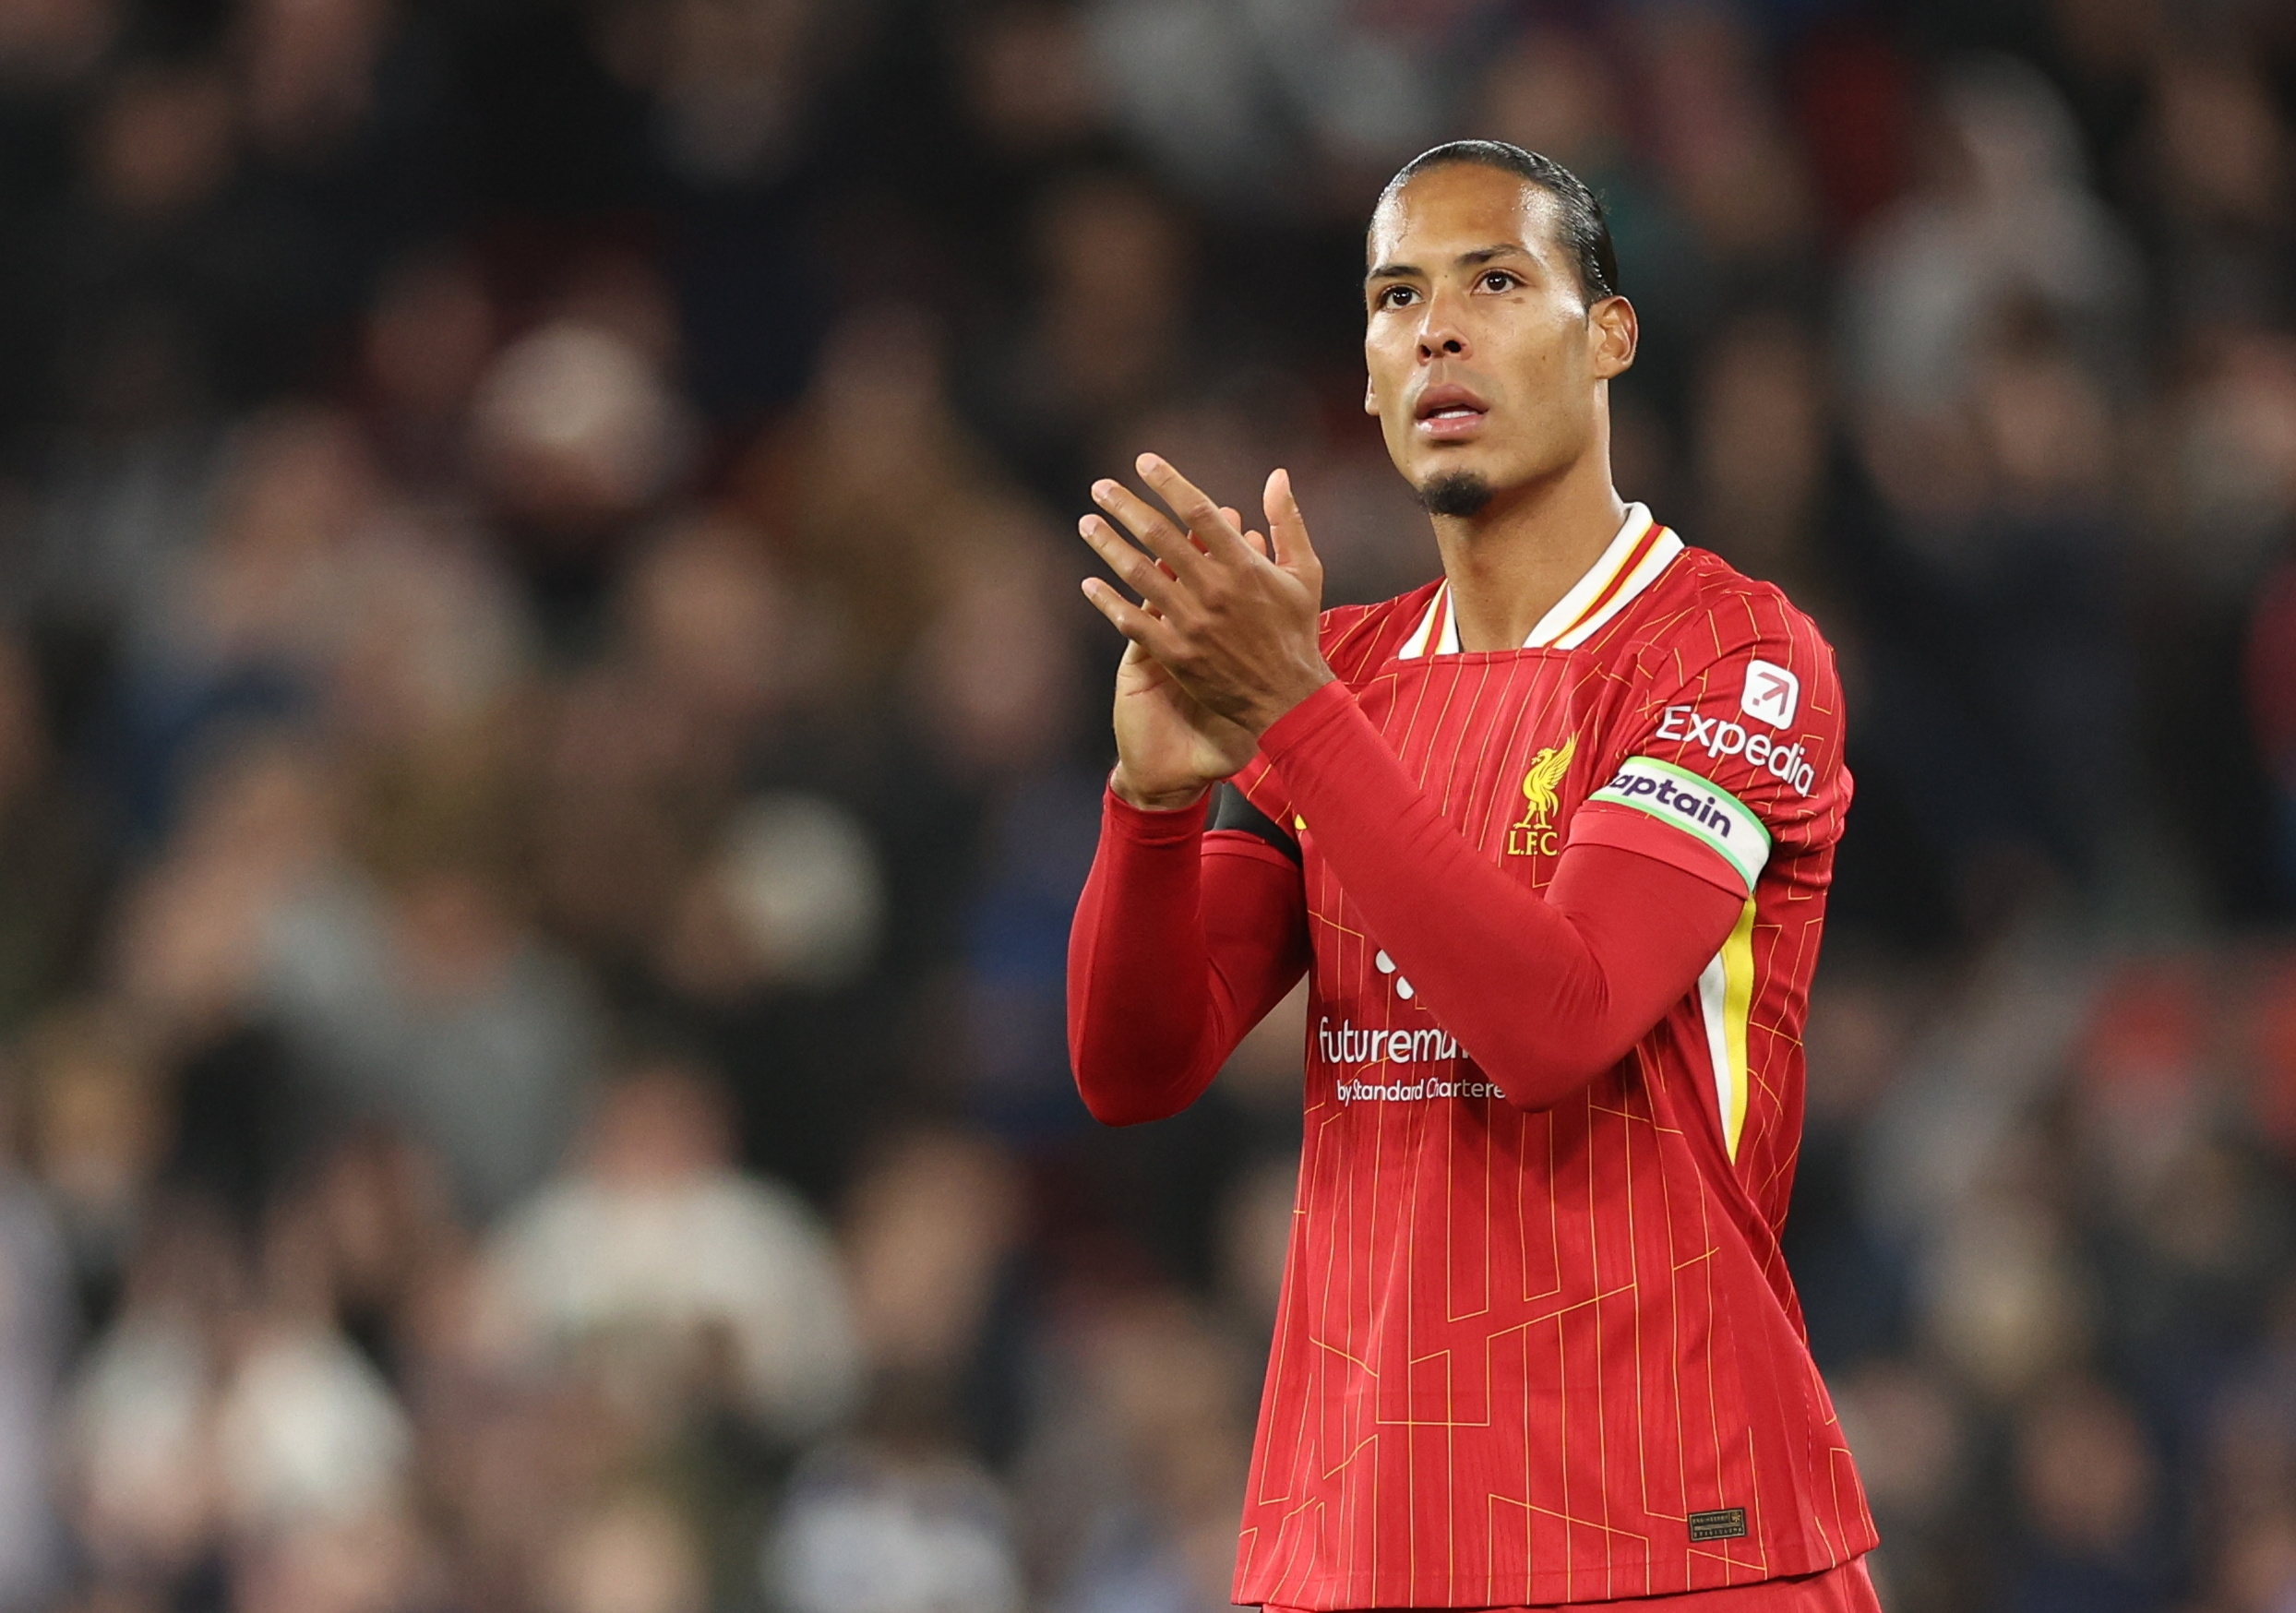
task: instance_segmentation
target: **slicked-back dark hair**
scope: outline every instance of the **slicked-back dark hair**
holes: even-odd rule
[[[1618,293],[1618,273],[1614,245],[1601,205],[1591,190],[1573,173],[1551,158],[1500,140],[1465,139],[1445,143],[1420,154],[1397,172],[1381,192],[1378,205],[1383,207],[1414,176],[1429,169],[1465,164],[1488,167],[1509,173],[1549,192],[1556,203],[1558,239],[1574,261],[1583,294],[1588,304]]]

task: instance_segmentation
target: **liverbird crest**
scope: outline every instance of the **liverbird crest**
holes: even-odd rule
[[[1559,790],[1575,754],[1576,735],[1568,736],[1561,747],[1542,748],[1534,759],[1521,786],[1526,804],[1523,818],[1510,829],[1508,854],[1525,856],[1536,851],[1552,854],[1551,815],[1557,806]]]

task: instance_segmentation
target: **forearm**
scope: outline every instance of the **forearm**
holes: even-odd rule
[[[1743,900],[1653,859],[1603,846],[1572,848],[1546,894],[1527,890],[1467,842],[1411,778],[1342,685],[1322,690],[1269,729],[1261,742],[1320,850],[1372,933],[1429,1009],[1516,1106],[1549,1107],[1614,1064],[1690,986],[1728,931]]]
[[[1068,965],[1070,1051],[1080,1093],[1094,1117],[1108,1124],[1130,1124],[1176,1114],[1202,1093],[1237,1044],[1297,976],[1305,958],[1297,870],[1268,854],[1206,847],[1202,831],[1209,802],[1168,812],[1142,811],[1111,796],[1105,798],[1101,840],[1071,932]]]

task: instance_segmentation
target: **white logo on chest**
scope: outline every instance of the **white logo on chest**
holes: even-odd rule
[[[1396,964],[1384,950],[1377,950],[1374,961],[1375,966],[1381,974],[1394,976],[1394,983],[1399,995],[1405,1000],[1415,998],[1415,989],[1408,979],[1396,974]]]
[[[1757,657],[1749,661],[1740,702],[1742,713],[1781,730],[1790,725],[1799,708],[1800,680],[1792,671]]]

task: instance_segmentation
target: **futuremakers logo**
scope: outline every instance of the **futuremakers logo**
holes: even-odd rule
[[[1316,1045],[1324,1063],[1331,1065],[1386,1065],[1390,1070],[1456,1061],[1465,1056],[1456,1040],[1438,1027],[1358,1029],[1345,1019],[1334,1025],[1327,1016],[1318,1022]],[[1344,1079],[1335,1083],[1334,1095],[1341,1105],[1363,1102],[1405,1102],[1448,1098],[1495,1098],[1502,1095],[1497,1084],[1486,1081],[1448,1079],[1422,1074],[1417,1080],[1383,1082]]]
[[[1327,1065],[1386,1065],[1392,1072],[1399,1067],[1454,1062],[1465,1056],[1456,1040],[1438,1026],[1359,1029],[1346,1019],[1334,1025],[1327,1015],[1317,1022],[1316,1048]],[[1334,1095],[1341,1105],[1364,1102],[1405,1102],[1448,1098],[1496,1098],[1503,1095],[1496,1083],[1476,1080],[1451,1080],[1427,1075],[1414,1081],[1383,1082],[1344,1079],[1335,1083]],[[1372,962],[1381,974],[1389,977],[1399,998],[1410,1000],[1417,995],[1409,980],[1399,974],[1393,959],[1381,949]]]

